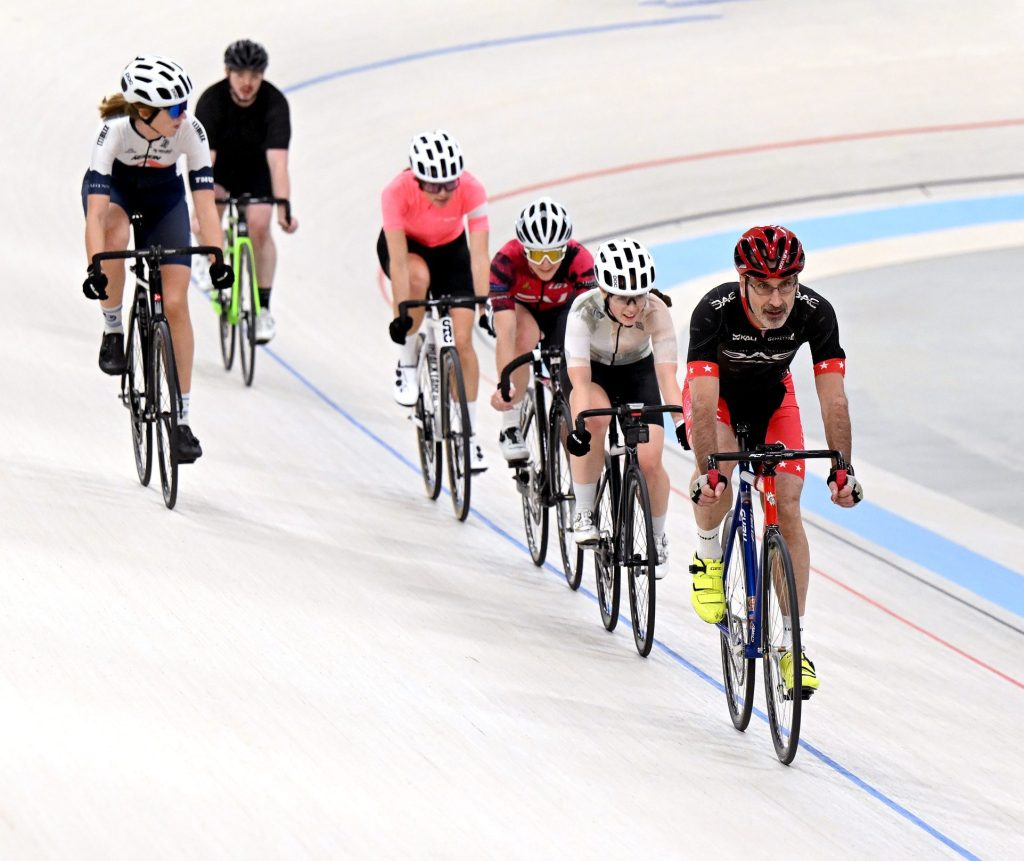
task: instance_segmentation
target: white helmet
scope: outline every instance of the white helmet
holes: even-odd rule
[[[457,179],[464,170],[464,160],[459,143],[447,132],[441,129],[416,134],[410,142],[409,157],[410,166],[415,177],[424,182],[446,182]]]
[[[603,243],[599,246],[595,255],[595,274],[599,287],[610,293],[629,296],[646,294],[653,288],[655,280],[655,270],[653,258],[648,250],[637,241],[624,237]]]
[[[526,249],[548,249],[566,245],[571,237],[573,226],[568,211],[548,197],[543,197],[534,201],[524,208],[517,219],[515,227],[517,237]]]
[[[137,103],[156,108],[167,107],[187,100],[193,88],[191,80],[183,68],[174,60],[154,55],[141,55],[132,60],[123,70],[121,78],[121,89],[126,101],[130,103]]]

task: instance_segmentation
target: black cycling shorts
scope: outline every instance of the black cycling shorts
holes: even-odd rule
[[[612,405],[616,406],[629,403],[640,403],[651,406],[658,406],[662,403],[652,354],[638,361],[629,364],[609,366],[595,361],[591,361],[591,379],[605,391]]]
[[[421,257],[426,263],[430,275],[429,298],[435,298],[444,295],[459,297],[473,297],[474,291],[468,242],[464,234],[449,243],[434,247],[428,247],[407,236],[408,251]],[[382,269],[390,280],[390,259],[384,231],[381,230],[377,244],[377,255]]]
[[[171,180],[141,188],[122,183],[114,176],[110,186],[110,202],[124,210],[130,218],[135,212],[141,214],[141,222],[133,225],[135,249],[141,250],[157,244],[165,248],[188,247],[191,243],[190,222],[182,177],[175,175]],[[164,259],[163,263],[191,266],[192,256],[175,256]],[[88,179],[83,179],[82,192],[83,211],[87,211]]]

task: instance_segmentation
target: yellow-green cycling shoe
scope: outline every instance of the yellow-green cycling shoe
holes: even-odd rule
[[[723,561],[714,559],[700,559],[695,553],[690,569],[692,576],[691,602],[698,616],[706,622],[714,624],[720,622],[725,616],[725,599],[723,585]]]
[[[801,698],[807,700],[819,687],[819,682],[813,662],[802,651],[801,674]],[[786,651],[780,661],[780,669],[787,692],[792,692],[794,686],[793,671],[793,651]]]

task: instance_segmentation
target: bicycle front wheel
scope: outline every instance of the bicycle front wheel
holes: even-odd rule
[[[418,395],[414,410],[414,421],[416,425],[417,441],[422,476],[427,494],[431,500],[436,500],[441,490],[441,474],[442,442],[438,433],[440,413],[433,386],[433,380],[437,377],[436,370],[437,361],[435,355],[431,350],[423,351],[423,336],[419,334],[420,354],[417,377],[418,383]]]
[[[254,297],[255,289],[254,263],[251,248],[247,243],[243,243],[240,249],[237,272],[239,301],[238,335],[242,374],[246,386],[252,386],[256,349],[256,331],[257,301]]]
[[[730,717],[736,730],[744,731],[748,726],[752,711],[755,675],[755,659],[746,657],[746,652],[750,637],[746,592],[747,575],[743,544],[738,532],[724,577],[727,617],[719,626],[724,685]],[[721,535],[721,544],[724,550],[727,546],[733,516],[731,511],[724,520]]]
[[[773,530],[765,539],[763,550],[762,580],[761,585],[763,668],[767,711],[773,743],[779,760],[784,764],[790,764],[795,757],[799,742],[802,697],[801,650],[797,593],[791,557],[783,535]],[[787,688],[781,669],[781,661],[787,650],[792,652],[793,674],[793,689]],[[788,645],[784,639],[784,621],[792,625],[792,642]]]
[[[156,427],[158,461],[164,502],[167,508],[173,509],[176,502],[178,479],[178,463],[174,445],[178,424],[180,397],[174,356],[169,327],[166,322],[159,322],[154,329],[152,345],[150,403]]]
[[[542,565],[546,557],[549,529],[548,509],[545,503],[547,479],[546,474],[546,432],[543,402],[538,403],[537,394],[534,389],[528,389],[524,396],[520,416],[520,430],[529,452],[528,464],[520,469],[520,475],[525,472],[525,486],[520,487],[523,519],[526,536],[532,559],[536,566]]]
[[[614,517],[617,503],[619,482],[616,461],[606,453],[606,464],[597,488],[594,517],[599,530],[599,540],[594,549],[597,597],[603,624],[608,631],[613,631],[618,622],[621,581],[617,553]]]
[[[234,287],[229,291],[221,291],[219,298],[214,304],[214,308],[218,311],[218,318],[221,354],[225,370],[230,371],[233,365],[235,354],[237,328],[235,324],[231,322],[231,307],[234,295]]]
[[[447,468],[453,507],[456,517],[461,521],[465,521],[470,509],[471,472],[469,442],[471,431],[461,364],[455,348],[444,348],[441,359],[442,383],[443,428],[447,458]]]
[[[655,623],[655,599],[656,595],[655,578],[656,554],[651,517],[649,493],[644,476],[634,464],[627,471],[625,477],[625,502],[623,514],[621,561],[626,573],[630,603],[630,609],[635,645],[640,656],[647,657],[652,647]]]
[[[548,474],[551,485],[551,497],[555,508],[560,550],[565,578],[570,588],[576,591],[579,587],[582,577],[584,551],[575,543],[571,529],[575,512],[575,498],[568,454],[565,448],[565,440],[571,429],[571,418],[568,408],[563,401],[553,413],[548,446],[550,464]]]
[[[149,307],[144,295],[137,294],[129,316],[127,341],[125,350],[126,370],[121,379],[121,399],[125,406],[129,409],[135,462],[140,483],[148,487],[152,469],[152,426],[146,415],[146,382],[147,378],[149,326]]]

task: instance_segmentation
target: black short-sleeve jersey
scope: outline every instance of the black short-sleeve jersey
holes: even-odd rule
[[[286,97],[272,84],[264,80],[252,105],[242,108],[232,100],[228,82],[226,78],[206,89],[195,106],[195,114],[207,131],[210,147],[216,154],[214,176],[218,183],[225,185],[221,178],[236,175],[246,175],[266,169],[266,149],[288,149],[291,133],[289,107]]]
[[[698,303],[691,317],[687,363],[712,363],[717,366],[721,395],[730,406],[743,400],[754,401],[781,402],[783,391],[782,381],[789,372],[791,360],[803,343],[810,344],[812,361],[817,371],[826,370],[821,364],[835,360],[845,362],[846,354],[840,343],[837,319],[832,305],[818,293],[801,284],[793,298],[793,308],[785,324],[777,329],[762,330],[752,323],[742,305],[739,282],[727,282],[709,291]]]

